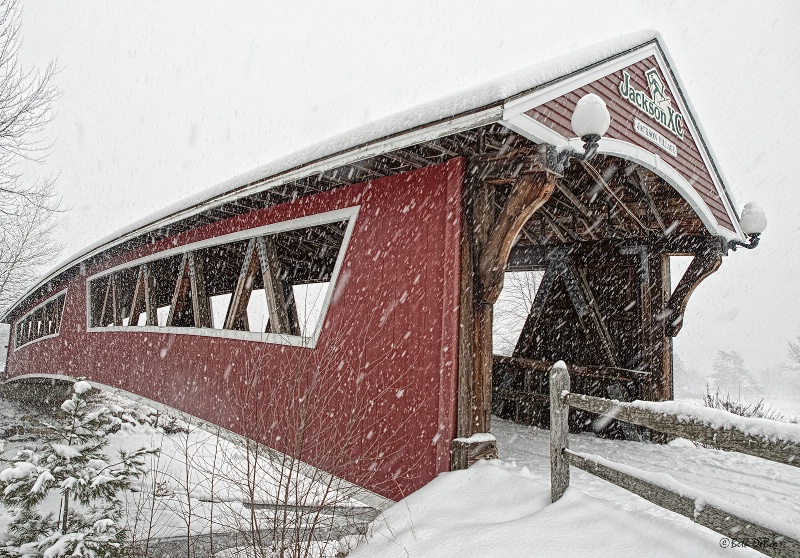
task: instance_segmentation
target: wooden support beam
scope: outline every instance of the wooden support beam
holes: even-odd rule
[[[99,320],[95,325],[98,327],[105,327],[107,314],[111,309],[110,307],[112,303],[112,287],[113,275],[109,275],[101,308],[99,314]],[[93,315],[97,309],[93,307],[92,311]]]
[[[570,364],[569,368],[571,377],[587,377],[626,383],[644,378],[649,374],[645,371],[599,365],[588,365]],[[555,362],[515,357],[508,357],[495,355],[493,359],[493,368],[513,371],[517,374],[530,373],[546,375]]]
[[[577,275],[577,282],[580,290],[588,306],[590,319],[599,338],[602,347],[609,364],[613,367],[617,366],[617,361],[616,356],[617,351],[616,344],[609,331],[603,314],[593,295],[584,271],[577,268],[572,264],[569,264],[568,269],[570,269],[571,273]]]
[[[151,273],[148,264],[143,264],[139,266],[129,317],[129,326],[137,326],[139,317],[142,312],[146,314],[145,326],[158,326],[157,317],[156,306],[153,298],[155,294],[155,279]]]
[[[632,256],[638,258],[638,271],[639,281],[638,304],[639,312],[638,316],[640,321],[639,327],[640,343],[639,365],[649,371],[653,371],[650,351],[651,341],[652,318],[649,265],[649,248],[645,246],[628,246],[620,248],[620,253],[627,256]]]
[[[534,172],[527,174],[521,174],[508,197],[482,249],[478,264],[478,273],[481,289],[480,295],[483,302],[494,304],[502,289],[504,272],[515,239],[521,229],[535,211],[548,201],[555,188],[555,176],[546,172]]]
[[[571,240],[568,236],[567,231],[562,228],[556,221],[554,217],[550,215],[550,213],[543,209],[541,212],[542,220],[549,225],[552,230],[558,239],[560,241],[565,243]]]
[[[251,239],[248,244],[245,255],[235,288],[233,292],[224,323],[224,329],[249,330],[249,325],[247,315],[247,307],[257,273],[259,269],[259,259],[256,250],[256,239]]]
[[[592,213],[570,190],[561,180],[557,180],[555,184],[560,193],[566,197],[577,210],[586,218],[590,218]]]
[[[278,254],[274,239],[270,236],[257,238],[258,251],[269,315],[269,332],[293,335],[300,335],[299,323],[296,306],[291,288],[281,276]]]
[[[408,166],[412,168],[420,168],[430,166],[432,162],[406,149],[382,154],[382,155]]]
[[[672,351],[671,338],[666,336],[665,321],[671,312],[666,308],[670,296],[669,275],[669,257],[661,252],[653,252],[645,246],[630,248],[630,250],[639,250],[640,261],[646,259],[646,273],[643,265],[640,269],[641,298],[640,302],[642,325],[642,356],[644,367],[651,372],[650,382],[642,395],[644,399],[657,401],[671,399],[673,390],[672,367]]]
[[[110,280],[111,284],[111,292],[112,314],[113,324],[116,326],[122,326],[123,313],[122,306],[122,301],[116,276],[112,275]]]
[[[653,231],[644,224],[636,213],[631,209],[627,205],[614,191],[606,181],[602,175],[593,165],[586,161],[580,161],[581,164],[587,171],[597,182],[606,193],[609,199],[635,222],[638,227],[645,231]]]
[[[644,197],[651,215],[653,216],[661,230],[663,232],[667,231],[667,226],[664,221],[658,208],[651,194],[649,186],[644,176],[640,172],[636,172],[636,177],[633,181]]]
[[[198,328],[211,328],[213,325],[210,301],[207,295],[205,285],[204,265],[201,259],[197,259],[193,251],[188,254],[188,262],[190,285],[192,296],[192,304],[194,320],[194,326]]]
[[[486,279],[478,269],[473,268],[474,277],[472,307],[472,332],[471,347],[472,371],[471,434],[489,432],[491,424],[492,337],[493,315],[493,301],[489,302],[485,297],[486,291]],[[489,239],[495,227],[493,196],[495,189],[476,177],[472,184],[471,217],[468,224],[473,230],[472,244],[473,254],[472,259],[474,264],[480,265],[482,256],[487,253]]]
[[[528,271],[536,269],[545,269],[549,266],[550,262],[546,256],[550,248],[539,245],[522,245],[518,244],[513,248],[509,257],[509,261],[506,268],[506,272],[513,271]]]
[[[185,253],[182,258],[178,271],[178,276],[171,301],[170,308],[165,324],[166,328],[174,325],[175,318],[181,314],[184,308],[190,286],[189,271],[189,254]]]
[[[692,261],[669,298],[667,305],[670,314],[665,325],[666,335],[674,338],[679,332],[683,324],[683,318],[688,301],[693,292],[703,281],[720,267],[722,262],[722,253],[718,250],[708,250],[695,255]]]

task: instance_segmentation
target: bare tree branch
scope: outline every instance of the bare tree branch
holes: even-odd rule
[[[43,130],[52,117],[52,104],[58,94],[52,82],[57,67],[51,62],[43,71],[23,69],[19,63],[18,52],[20,41],[20,12],[17,0],[0,0],[0,310],[6,308],[21,295],[44,266],[50,264],[61,248],[53,233],[56,215],[60,212],[61,202],[55,188],[55,178],[29,178],[20,168],[24,162],[42,162],[50,146],[42,137]]]

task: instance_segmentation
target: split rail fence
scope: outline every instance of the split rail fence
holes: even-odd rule
[[[746,545],[767,555],[781,558],[800,556],[800,540],[779,532],[756,520],[748,519],[727,510],[725,503],[676,481],[668,482],[644,471],[595,456],[574,452],[568,449],[568,408],[573,407],[626,422],[646,427],[655,431],[684,438],[723,449],[747,454],[789,465],[800,467],[800,444],[790,440],[780,440],[754,435],[736,427],[716,428],[699,419],[649,409],[592,396],[570,393],[570,379],[566,365],[560,361],[550,369],[550,406],[551,428],[550,444],[551,462],[551,491],[552,503],[561,498],[569,484],[569,467],[574,466],[619,486],[664,508],[684,516],[727,537],[733,546]]]

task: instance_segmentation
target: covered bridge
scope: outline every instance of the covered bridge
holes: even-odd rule
[[[547,368],[558,358],[570,364],[575,390],[628,399],[666,400],[672,397],[672,338],[679,333],[687,300],[695,287],[718,268],[731,247],[755,244],[765,223],[755,206],[740,216],[659,34],[646,31],[599,44],[362,127],[224,183],[129,226],[80,252],[43,277],[1,319],[12,326],[5,382],[77,377],[153,399],[262,443],[389,498],[399,499],[444,472],[497,452],[490,433],[492,412],[520,421],[546,424]],[[492,313],[508,271],[540,270],[544,273],[511,357],[492,357]],[[678,285],[670,285],[670,256],[694,256]]]

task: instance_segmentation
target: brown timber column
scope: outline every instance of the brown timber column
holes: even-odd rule
[[[496,457],[496,446],[493,440],[467,440],[475,434],[489,432],[491,425],[492,387],[492,341],[493,307],[502,289],[505,270],[514,240],[531,215],[548,200],[555,187],[555,175],[544,170],[539,157],[520,161],[511,161],[511,168],[522,168],[514,180],[511,191],[496,214],[496,187],[489,183],[490,174],[498,170],[489,162],[478,159],[469,163],[464,187],[463,204],[462,258],[459,355],[458,416],[456,438],[453,442],[451,457],[451,469],[465,468],[478,459]],[[503,160],[504,168],[509,168],[509,160]]]
[[[662,252],[653,251],[648,257],[649,277],[650,321],[649,334],[645,351],[649,361],[650,379],[649,393],[643,394],[648,400],[660,401],[672,399],[673,393],[672,368],[672,346],[671,339],[667,334],[665,326],[672,313],[668,306],[671,293],[669,256]]]

